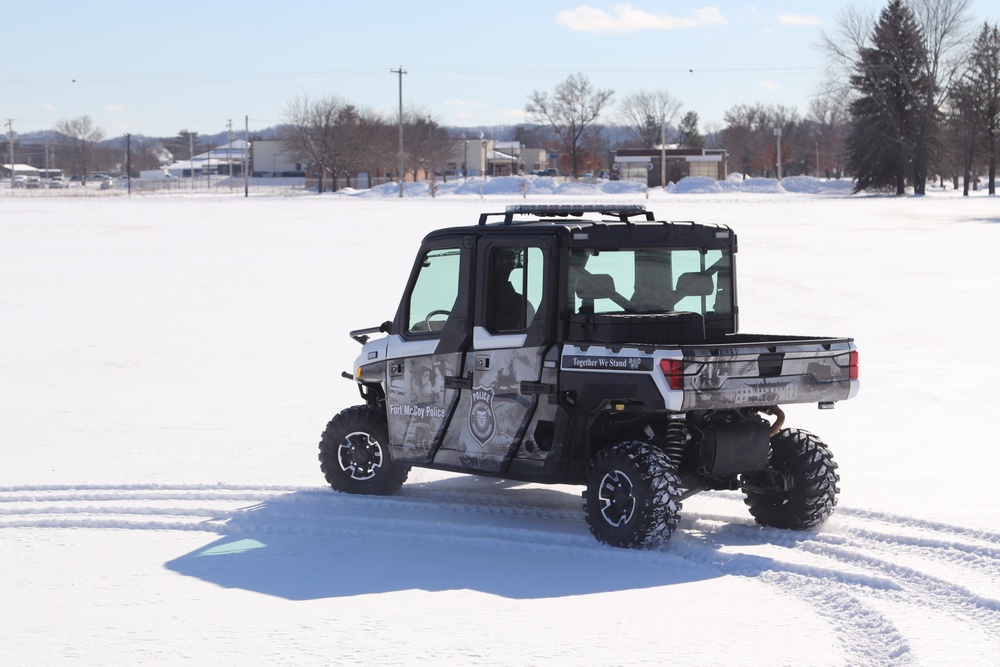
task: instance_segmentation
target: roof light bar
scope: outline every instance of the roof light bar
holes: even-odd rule
[[[647,212],[645,206],[640,204],[619,204],[615,205],[587,204],[518,204],[506,206],[506,213],[533,214],[541,214],[565,216],[570,215],[581,215],[585,213],[597,213],[618,215],[624,213],[633,215]]]
[[[647,221],[654,221],[653,213],[640,204],[532,204],[507,205],[505,213],[498,213],[480,214],[480,225],[484,225],[489,217],[503,215],[503,224],[508,225],[513,224],[513,216],[518,214],[551,217],[581,216],[590,213],[614,216],[623,222],[628,222],[631,216],[644,216]]]

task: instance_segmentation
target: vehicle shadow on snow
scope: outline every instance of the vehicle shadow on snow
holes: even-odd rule
[[[167,569],[225,587],[249,590],[292,600],[332,598],[410,590],[442,591],[465,589],[515,599],[535,599],[657,587],[719,577],[721,572],[663,552],[616,549],[600,544],[590,535],[581,510],[580,494],[542,488],[508,489],[519,483],[470,477],[407,484],[400,495],[387,498],[332,493],[329,489],[289,493],[222,517],[218,530],[223,536],[202,548],[166,563]]]

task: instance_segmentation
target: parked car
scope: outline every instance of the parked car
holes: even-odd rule
[[[62,177],[57,176],[49,179],[48,186],[50,188],[65,188],[69,186],[69,182]]]
[[[11,188],[21,188],[25,187],[27,177],[22,175],[15,175],[11,180]]]
[[[37,189],[42,187],[42,180],[38,177],[27,177],[23,186],[28,189]]]

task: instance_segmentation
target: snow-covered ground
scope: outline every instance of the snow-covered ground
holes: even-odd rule
[[[737,493],[702,494],[685,501],[680,528],[667,548],[651,552],[617,550],[596,543],[583,521],[579,488],[529,485],[415,469],[399,497],[339,496],[325,487],[315,456],[319,434],[333,413],[358,401],[355,387],[340,377],[360,348],[346,332],[390,319],[420,238],[432,228],[476,222],[479,213],[525,201],[517,181],[442,185],[435,199],[415,185],[401,201],[393,188],[335,195],[228,194],[85,197],[0,195],[0,653],[2,664],[240,664],[989,665],[1000,650],[1000,535],[995,477],[1000,461],[997,445],[1000,199],[937,190],[922,198],[850,196],[842,186],[811,182],[683,183],[665,192],[540,183],[526,193],[530,202],[628,201],[646,204],[663,218],[731,224],[737,230],[742,331],[854,336],[861,352],[862,393],[831,411],[789,407],[788,424],[813,430],[829,443],[840,466],[842,494],[837,514],[816,532],[793,533],[755,527]]]

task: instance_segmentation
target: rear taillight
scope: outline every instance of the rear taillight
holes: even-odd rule
[[[684,365],[682,360],[668,359],[663,359],[660,363],[660,367],[667,381],[668,385],[671,390],[683,390],[683,375]]]
[[[858,351],[856,349],[849,354],[849,380],[858,380],[859,376],[859,360]]]

